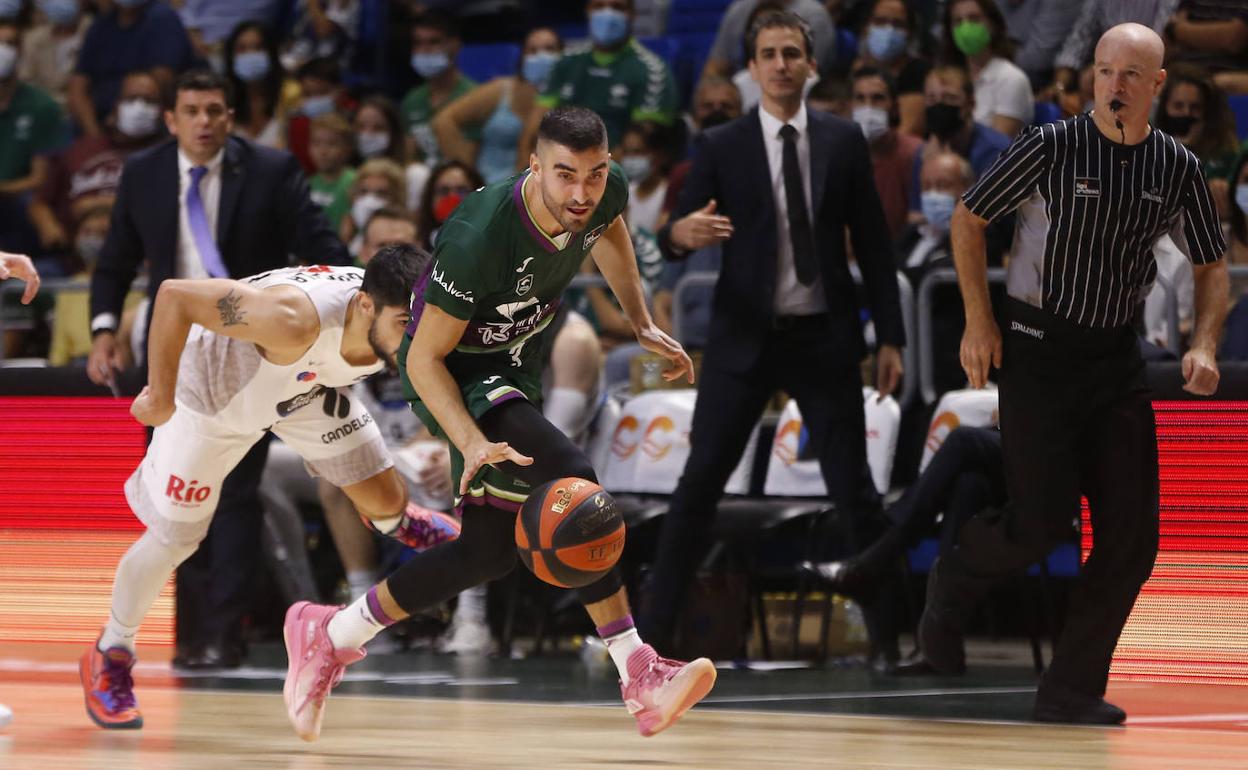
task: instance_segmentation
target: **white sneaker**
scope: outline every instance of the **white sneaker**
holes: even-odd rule
[[[13,712],[8,707],[3,704],[0,704],[0,730],[6,727],[11,723],[13,716]]]
[[[492,651],[493,641],[489,627],[486,623],[479,621],[462,621],[458,618],[453,621],[451,626],[443,637],[439,646],[441,651],[445,653],[469,656],[487,656]]]

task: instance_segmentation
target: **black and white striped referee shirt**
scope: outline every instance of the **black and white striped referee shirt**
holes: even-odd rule
[[[1153,128],[1145,140],[1135,145],[1123,145],[1101,134],[1088,113],[1065,121],[1026,129],[962,198],[969,211],[989,221],[1019,209],[1007,280],[1008,295],[1085,327],[1104,328],[1128,324],[1152,285],[1157,272],[1153,246],[1166,234],[1195,265],[1218,261],[1227,248],[1198,158],[1171,136]]]

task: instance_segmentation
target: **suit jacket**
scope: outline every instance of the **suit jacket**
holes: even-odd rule
[[[744,371],[758,363],[772,329],[776,277],[777,221],[765,144],[757,107],[739,119],[706,131],[696,142],[694,160],[673,219],[687,215],[715,198],[718,213],[732,218],[735,234],[723,243],[722,269],[715,290],[706,359],[730,371]],[[812,221],[815,247],[829,313],[829,337],[848,340],[846,364],[856,364],[867,351],[861,330],[859,305],[845,250],[845,233],[847,227],[864,283],[864,293],[879,343],[903,346],[905,338],[888,229],[875,187],[868,146],[857,124],[808,108]]]
[[[307,181],[296,159],[289,153],[260,146],[231,135],[225,144],[216,232],[217,244],[230,277],[239,278],[297,263],[350,265],[350,256],[318,206],[311,201]],[[176,139],[132,155],[124,165],[108,234],[91,281],[91,318],[106,312],[120,316],[125,296],[142,263],[148,263],[148,294],[153,300],[161,281],[176,276],[179,223],[179,171]]]

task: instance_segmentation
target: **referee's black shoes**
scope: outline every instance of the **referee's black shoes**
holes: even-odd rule
[[[1077,692],[1061,686],[1052,684],[1042,684],[1037,693],[1033,711],[1033,719],[1038,722],[1098,725],[1119,725],[1125,721],[1126,713],[1120,708],[1098,697]]]
[[[963,628],[974,608],[987,589],[987,583],[970,575],[947,557],[942,556],[935,559],[929,572],[924,609],[917,628],[918,643],[923,655],[923,661],[932,674],[963,674],[966,668],[964,635]]]

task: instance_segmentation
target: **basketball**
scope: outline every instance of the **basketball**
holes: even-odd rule
[[[523,504],[515,526],[515,539],[520,556],[526,566],[542,581],[564,588],[576,588],[591,584],[604,575],[619,560],[625,541],[625,524],[614,499],[596,483],[580,478],[560,478],[537,487]]]

